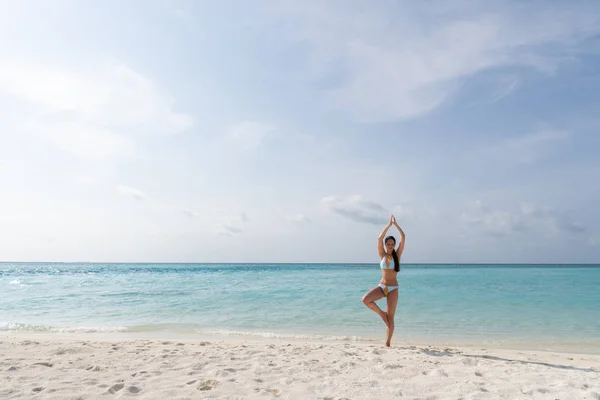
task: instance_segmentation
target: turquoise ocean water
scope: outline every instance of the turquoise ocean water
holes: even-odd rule
[[[2,263],[0,267],[0,331],[75,332],[120,332],[124,334],[148,333],[197,335],[206,334],[250,335],[351,340],[384,339],[384,327],[379,317],[360,302],[363,294],[379,282],[381,274],[377,264],[114,264]],[[400,287],[395,339],[399,343],[447,345],[477,345],[594,352],[600,354],[600,265],[405,265],[399,276]],[[377,303],[384,308],[385,299]]]

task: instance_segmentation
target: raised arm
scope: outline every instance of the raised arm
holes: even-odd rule
[[[377,248],[380,259],[384,257],[385,253],[385,251],[383,245],[383,240],[386,235],[388,230],[392,225],[393,217],[393,215],[387,225],[380,234],[378,238]]]
[[[401,228],[397,223],[394,216],[393,218],[392,216],[392,221],[393,225],[397,228],[400,234],[400,243],[398,248],[396,252],[399,258],[402,254],[404,249],[405,243],[405,234]]]

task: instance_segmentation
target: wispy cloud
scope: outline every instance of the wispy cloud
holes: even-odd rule
[[[378,225],[387,223],[392,214],[397,218],[399,222],[415,218],[419,211],[410,205],[396,204],[389,208],[379,203],[367,199],[360,195],[352,195],[346,197],[340,198],[333,196],[329,196],[322,198],[320,203],[324,207],[326,211],[342,216],[356,222]],[[432,211],[424,207],[421,211],[429,215]],[[303,217],[301,213],[298,218]]]
[[[239,227],[232,225],[228,223],[224,223],[221,227],[219,234],[227,236],[231,236],[242,233],[242,229]]]
[[[518,77],[514,76],[510,76],[500,80],[498,84],[500,84],[496,92],[492,97],[492,101],[496,102],[508,96],[518,89],[520,81]]]
[[[171,204],[163,202],[159,199],[154,199],[152,198],[142,191],[133,187],[124,185],[117,185],[117,191],[124,196],[129,197],[141,202],[150,202],[159,209],[176,213],[180,213],[192,219],[199,217],[201,213],[195,210],[183,207],[177,207]]]
[[[241,212],[238,217],[226,222],[219,224],[219,227],[217,233],[221,235],[225,235],[230,236],[235,234],[239,234],[243,232],[242,225],[248,223],[249,219],[248,215],[244,212]]]
[[[496,237],[506,236],[514,232],[522,230],[520,216],[506,211],[496,210],[492,210],[485,206],[480,201],[476,201],[467,211],[462,212],[461,217],[462,222],[471,228],[475,228],[485,234]]]
[[[174,134],[189,128],[193,125],[193,117],[173,110],[173,100],[161,94],[153,82],[127,66],[120,64],[97,65],[89,68],[62,68],[51,66],[46,63],[18,62],[9,63],[0,61],[0,94],[12,96],[28,105],[31,111],[31,119],[22,128],[27,132],[49,142],[59,148],[80,157],[93,158],[112,156],[129,156],[134,153],[136,137],[152,134]]]
[[[330,211],[337,214],[359,223],[376,224],[384,224],[389,220],[390,214],[382,205],[372,201],[364,199],[361,195],[355,195],[340,199],[333,196],[326,197],[321,200],[321,203]]]
[[[557,234],[564,232],[575,234],[579,234],[586,231],[587,227],[580,223],[569,219],[557,211],[549,207],[543,207],[528,203],[523,203],[521,206],[521,212],[523,216],[529,218],[530,225],[536,225],[545,228],[548,233]]]
[[[562,233],[578,235],[586,231],[587,227],[575,221],[572,221],[557,211],[549,207],[544,207],[529,203],[522,203],[518,211],[496,210],[491,209],[485,205],[480,201],[476,201],[469,206],[468,210],[461,212],[461,219],[470,229],[475,228],[479,232],[496,237],[506,236],[511,234],[520,233],[537,234],[545,236],[554,236]]]
[[[122,194],[133,198],[139,201],[151,201],[153,200],[141,191],[137,189],[127,186],[122,185],[118,185],[117,190]]]
[[[405,119],[426,114],[444,103],[460,86],[461,80],[487,70],[503,66],[529,66],[545,73],[554,71],[556,65],[566,58],[571,59],[573,46],[600,32],[600,26],[591,9],[574,7],[570,2],[558,3],[540,13],[539,3],[507,2],[486,2],[486,8],[481,3],[461,1],[413,2],[405,1],[380,3],[378,7],[363,8],[358,2],[323,2],[315,0],[299,2],[282,2],[275,5],[279,16],[294,22],[288,25],[293,41],[307,44],[312,56],[307,67],[312,79],[325,79],[328,87],[326,97],[331,104],[349,111],[358,119],[367,120]],[[552,53],[545,51],[545,45],[554,45]],[[342,73],[338,70],[333,79],[334,68],[341,68]]]
[[[192,210],[185,208],[183,208],[179,210],[186,215],[191,218],[195,218],[199,216],[200,214],[198,211]]]

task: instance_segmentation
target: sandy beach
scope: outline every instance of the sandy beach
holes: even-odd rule
[[[176,399],[387,399],[396,398],[421,399],[600,399],[600,356],[580,354],[477,348],[443,348],[427,346],[395,346],[386,349],[379,343],[350,341],[328,342],[271,339],[217,338],[206,340],[182,340],[102,338],[4,334],[0,338],[0,399],[108,399],[113,398]]]

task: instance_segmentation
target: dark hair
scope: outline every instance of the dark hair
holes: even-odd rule
[[[395,265],[394,270],[397,272],[399,272],[400,268],[400,266],[397,254],[395,249],[392,250],[392,255]],[[387,243],[388,240],[391,239],[394,241],[394,245],[396,244],[396,240],[394,236],[387,236],[384,241],[384,243]]]

